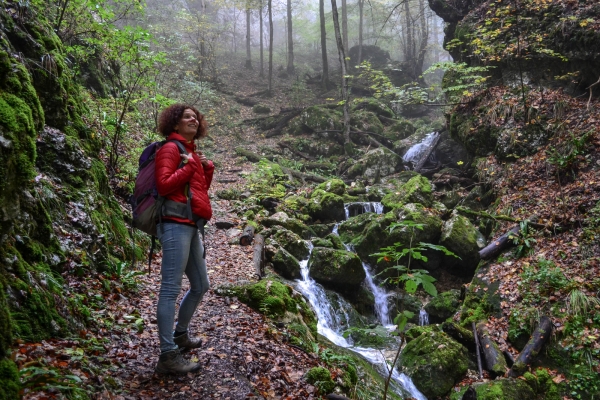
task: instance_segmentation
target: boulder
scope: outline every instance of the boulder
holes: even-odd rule
[[[342,114],[341,111],[326,107],[316,106],[311,106],[302,111],[300,115],[291,122],[288,129],[289,133],[296,134],[319,131],[332,130],[343,130]]]
[[[440,244],[456,254],[460,258],[448,257],[444,267],[454,274],[460,276],[471,275],[474,271],[480,261],[479,250],[485,247],[486,242],[484,237],[470,221],[456,211],[453,211],[451,218],[444,223],[440,240]]]
[[[295,233],[303,238],[309,238],[316,235],[308,226],[298,219],[289,217],[285,212],[278,212],[269,217],[263,218],[260,222],[263,226],[267,227],[271,227],[279,225]]]
[[[429,315],[429,319],[430,323],[441,323],[455,314],[459,307],[460,303],[460,290],[453,289],[452,290],[440,293],[429,302],[424,308]]]
[[[322,284],[335,287],[347,288],[349,286],[359,286],[366,277],[360,258],[354,253],[348,251],[325,248],[314,248],[309,260],[308,267],[310,271],[310,276],[316,281]]]
[[[384,126],[374,112],[363,110],[359,110],[353,112],[350,117],[350,123],[351,127],[359,131],[366,132],[372,132],[378,134],[382,134],[384,130]]]
[[[338,232],[341,239],[344,243],[349,243],[364,230],[365,227],[375,219],[379,218],[376,214],[370,213],[364,213],[350,218],[342,222],[338,227]]]
[[[350,167],[347,172],[348,178],[355,178],[360,176],[372,183],[378,183],[381,178],[395,173],[400,167],[402,163],[402,159],[396,154],[384,147],[380,147],[369,151]]]
[[[443,165],[446,165],[452,167],[458,167],[460,161],[466,164],[471,158],[463,145],[457,141],[451,138],[448,132],[443,132],[441,136],[440,140],[435,150],[435,157],[437,161]]]
[[[272,237],[278,244],[298,260],[303,260],[307,258],[309,254],[309,247],[306,241],[302,239],[296,234],[291,231],[286,229],[282,229],[277,231]]]
[[[423,333],[408,343],[402,352],[399,362],[399,368],[411,378],[418,389],[428,398],[440,397],[448,393],[467,371],[469,364],[469,357],[467,349],[444,333],[431,330]]]
[[[271,260],[274,269],[282,276],[287,279],[300,279],[301,277],[299,260],[282,247],[279,247],[274,255]]]
[[[364,110],[369,111],[373,113],[377,116],[382,116],[388,118],[392,118],[396,115],[393,111],[385,102],[375,98],[364,98],[352,105],[352,112],[359,110]]]
[[[478,400],[531,400],[536,399],[535,394],[529,385],[525,381],[518,379],[508,378],[506,379],[498,379],[478,385],[474,385]]]
[[[433,203],[432,187],[430,181],[426,178],[420,175],[417,175],[412,178],[406,183],[397,188],[397,190],[389,193],[381,200],[386,210],[391,210],[402,206],[409,203],[417,203],[429,208]]]
[[[414,126],[409,120],[403,119],[399,119],[386,128],[384,134],[387,138],[395,142],[405,139],[409,137],[414,134],[416,130]]]
[[[346,192],[346,186],[344,182],[340,179],[334,178],[336,179],[331,179],[318,185],[315,189],[318,190],[322,190],[328,193],[332,193],[342,197]]]
[[[312,194],[307,209],[308,214],[315,220],[326,221],[337,221],[345,219],[344,203],[343,198],[336,194],[327,192],[321,189],[317,189]]]

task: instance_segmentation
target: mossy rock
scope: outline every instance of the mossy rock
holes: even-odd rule
[[[334,249],[339,250],[346,250],[346,248],[338,235],[331,233],[324,238],[332,243]]]
[[[413,340],[408,343],[402,352],[399,363],[399,368],[411,377],[415,385],[427,398],[431,398],[446,395],[450,390],[462,377],[467,371],[469,363],[469,358],[467,349],[442,332],[438,332],[432,331],[421,334]]]
[[[346,192],[346,186],[344,182],[340,179],[334,178],[336,179],[331,179],[318,185],[314,190],[322,190],[328,193],[332,193],[339,196],[343,196]]]
[[[376,114],[370,111],[359,110],[354,112],[350,116],[350,123],[351,127],[356,128],[356,130],[364,132],[372,132],[378,134],[382,134],[384,130],[384,126],[378,118]]]
[[[324,395],[332,392],[335,387],[335,384],[332,378],[329,370],[323,367],[312,367],[306,374],[305,378],[307,382],[313,385],[318,389],[320,393]]]
[[[505,379],[496,379],[496,380],[478,385],[474,385],[478,400],[531,400],[536,399],[535,393],[525,381],[518,379],[507,378]]]
[[[395,114],[391,108],[384,102],[380,100],[373,98],[364,98],[357,101],[350,107],[353,112],[360,110],[364,110],[369,111],[373,113],[378,116],[382,116],[388,118],[394,118]]]
[[[386,128],[384,134],[387,138],[395,142],[401,140],[405,139],[414,134],[416,129],[410,121],[405,119],[401,119],[396,121],[391,125]]]
[[[298,259],[291,254],[285,249],[280,246],[271,260],[274,269],[281,275],[287,279],[301,279],[301,268]]]
[[[329,240],[324,238],[313,238],[312,241],[313,246],[316,247],[322,247],[329,248],[333,249],[334,247],[333,243]]]
[[[308,267],[310,271],[310,276],[318,282],[325,285],[336,287],[349,288],[353,286],[355,287],[361,284],[364,280],[366,275],[359,257],[354,253],[343,250],[337,250],[325,248],[314,248],[309,260]]]
[[[260,222],[263,226],[268,227],[273,227],[279,225],[293,232],[303,238],[307,239],[313,236],[316,236],[312,230],[305,223],[300,220],[296,218],[289,217],[285,212],[278,212],[269,217],[263,218]]]
[[[341,223],[338,227],[338,232],[341,239],[344,243],[349,243],[358,235],[362,232],[368,224],[375,219],[379,218],[376,214],[370,213],[365,213],[352,217],[351,217]]]
[[[289,230],[285,229],[281,229],[276,232],[272,237],[278,243],[288,252],[298,260],[303,260],[307,258],[309,254],[309,247],[306,241],[301,238],[300,236]]]
[[[455,210],[452,214],[451,218],[444,223],[440,240],[440,244],[444,246],[455,254],[461,258],[447,257],[444,267],[454,274],[462,276],[468,276],[472,274],[480,261],[479,252],[485,246],[486,242],[484,237],[466,216],[461,215]]]
[[[455,289],[440,293],[431,300],[424,308],[429,315],[429,319],[430,323],[441,323],[455,314],[459,307],[460,303],[460,290]]]
[[[404,311],[409,311],[413,313],[413,317],[409,319],[409,322],[417,324],[419,323],[419,313],[422,307],[423,307],[422,302],[417,296],[405,292],[395,293],[391,299],[390,316],[393,319],[400,313]]]
[[[21,398],[19,393],[21,386],[18,368],[12,360],[3,357],[0,361],[0,399],[17,399]]]
[[[265,105],[257,104],[258,105],[254,105],[252,109],[253,112],[259,114],[267,114],[271,112],[271,108]]]
[[[418,203],[426,207],[431,207],[433,203],[432,187],[430,181],[426,178],[420,175],[413,177],[406,183],[384,197],[381,202],[382,202],[386,210],[391,210],[402,206],[409,203]]]
[[[526,372],[523,377],[532,390],[537,394],[538,398],[542,398],[541,395],[546,400],[561,400],[562,398],[560,387],[552,380],[553,378],[547,368],[540,368],[532,372]]]
[[[486,156],[495,150],[499,134],[500,128],[494,126],[490,124],[479,125],[476,129],[472,129],[475,125],[477,115],[471,114],[464,114],[456,112],[450,116],[450,133],[451,137],[464,145],[470,154],[477,156]]]
[[[490,263],[482,261],[479,265],[475,272],[470,285],[468,286],[460,313],[461,321],[461,325],[470,328],[472,322],[478,323],[479,321],[487,319],[491,315],[498,317],[502,316],[502,310],[500,305],[502,300],[498,292],[500,282],[498,280],[492,281],[487,278],[490,268]]]
[[[296,131],[305,132],[309,132],[331,130],[343,130],[343,117],[341,111],[327,107],[315,106],[311,106],[302,111],[299,117],[295,119],[300,128]]]
[[[307,208],[307,212],[314,220],[325,221],[337,221],[345,219],[344,202],[342,197],[333,193],[327,192],[321,189],[317,189],[311,194],[311,198]]]
[[[335,224],[336,223],[329,223],[325,224],[314,224],[310,225],[310,227],[317,237],[321,238],[325,237],[331,233]]]
[[[365,328],[359,329],[352,329],[347,332],[354,342],[355,346],[375,348],[385,348],[396,341],[383,326],[379,325],[372,329]]]
[[[350,178],[360,177],[367,180],[372,183],[379,183],[382,178],[393,174],[398,171],[398,170],[402,164],[402,159],[395,153],[384,147],[380,147],[369,151],[350,167],[347,172],[347,176]]]
[[[441,332],[439,325],[428,325],[424,326],[411,326],[406,328],[408,328],[405,333],[406,338],[407,342],[409,342],[419,337],[423,334],[432,334],[432,332]]]

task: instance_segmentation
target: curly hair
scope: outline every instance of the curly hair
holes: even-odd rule
[[[168,137],[176,129],[174,129],[181,119],[185,110],[190,109],[195,113],[199,123],[198,129],[194,139],[202,138],[207,136],[207,122],[203,115],[194,107],[190,105],[182,103],[178,103],[170,106],[163,110],[159,116],[158,121],[158,132],[165,137]]]

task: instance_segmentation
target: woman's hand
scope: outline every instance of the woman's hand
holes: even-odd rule
[[[207,166],[209,165],[209,161],[207,157],[202,153],[199,153],[198,155],[201,163],[203,166]]]
[[[193,161],[193,156],[190,154],[181,154],[182,161],[185,165],[186,164],[191,160]]]

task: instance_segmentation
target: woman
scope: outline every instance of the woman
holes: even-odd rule
[[[161,285],[157,310],[157,318],[161,353],[156,369],[158,373],[184,373],[197,371],[201,365],[183,359],[180,351],[201,347],[202,340],[188,336],[188,325],[199,303],[209,287],[209,282],[205,260],[203,238],[199,234],[197,229],[213,216],[208,191],[213,177],[214,165],[201,153],[196,154],[194,140],[207,135],[207,123],[202,114],[194,107],[184,104],[176,104],[164,109],[159,118],[158,131],[168,140],[157,152],[155,167],[156,184],[159,195],[165,198],[165,205],[157,229],[157,235],[162,247]],[[184,273],[189,279],[190,289],[185,295],[180,305],[174,333],[176,300],[180,292]],[[178,208],[188,212],[169,212],[169,208]],[[180,142],[187,151],[183,152],[175,141]]]

